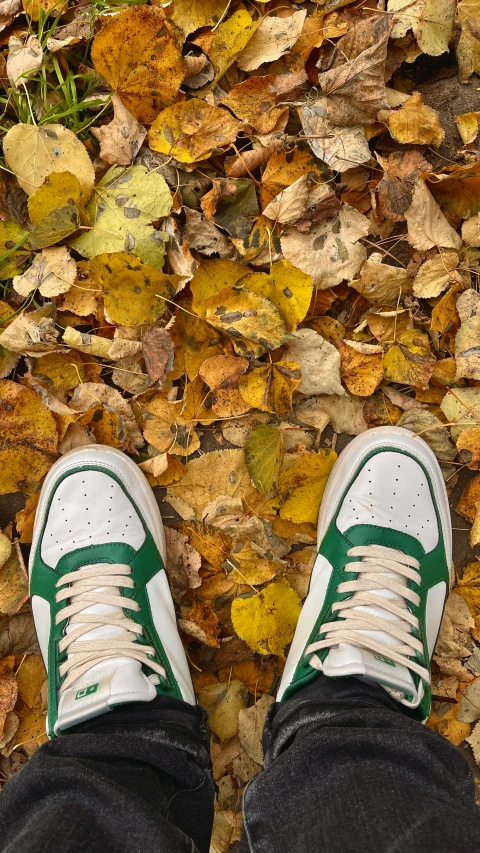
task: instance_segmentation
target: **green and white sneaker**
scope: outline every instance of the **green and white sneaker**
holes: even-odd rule
[[[281,681],[277,701],[287,699],[321,672],[330,677],[356,676],[381,685],[417,719],[425,720],[431,705],[430,664],[452,578],[452,544],[449,506],[444,482],[438,462],[427,444],[408,430],[392,427],[380,427],[361,434],[348,445],[335,464],[323,497],[318,524],[319,551],[312,573],[309,592],[303,607]]]
[[[185,653],[178,633],[173,603],[165,570],[165,538],[160,512],[147,480],[136,464],[121,452],[105,446],[91,445],[67,453],[52,467],[43,486],[37,512],[29,567],[33,614],[39,643],[48,674],[48,731],[50,736],[61,735],[68,729],[124,703],[152,700],[159,693],[196,703]]]

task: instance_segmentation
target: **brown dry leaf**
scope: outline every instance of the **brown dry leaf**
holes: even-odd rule
[[[30,612],[17,613],[13,616],[6,616],[0,619],[0,658],[10,655],[39,654],[39,650],[32,616]]]
[[[143,333],[142,340],[142,351],[149,379],[148,384],[161,388],[166,382],[174,367],[174,346],[168,331],[161,328],[149,328]]]
[[[411,204],[413,187],[417,178],[429,169],[429,163],[418,150],[410,150],[394,152],[388,156],[382,158],[377,152],[376,157],[384,171],[383,176],[375,188],[375,192],[379,212],[382,216],[395,221],[403,221],[405,212]]]
[[[480,379],[480,350],[479,346],[480,334],[480,295],[475,291],[469,288],[458,297],[456,304],[456,309],[462,324],[456,335],[455,340],[456,380],[463,378]]]
[[[340,382],[340,369],[341,361],[339,353],[333,345],[324,339],[312,329],[301,329],[292,333],[293,340],[287,344],[286,353],[282,360],[296,362],[300,366],[301,376],[301,381],[298,387],[299,391],[307,395],[318,394],[346,394]]]
[[[245,684],[250,694],[256,698],[270,691],[274,681],[275,673],[273,666],[268,660],[248,660],[233,665],[224,669],[220,669],[218,675],[220,681],[226,682],[230,681],[232,677],[241,681]]]
[[[122,397],[118,391],[108,386],[93,382],[85,382],[76,388],[69,405],[73,411],[84,414],[83,423],[88,423],[94,433],[98,443],[104,443],[114,447],[118,447],[132,453],[143,444],[143,439],[137,425],[129,402]]]
[[[3,735],[3,730],[6,722],[7,716],[13,709],[16,703],[18,690],[14,671],[12,667],[14,662],[12,658],[6,658],[0,662],[0,731]]]
[[[364,19],[350,29],[337,44],[333,67],[319,75],[319,84],[324,94],[325,118],[334,125],[353,127],[375,121],[379,110],[388,105],[385,89],[385,65],[390,27],[388,16],[375,16],[369,19]]]
[[[384,374],[382,362],[383,349],[375,345],[363,344],[358,344],[354,341],[338,341],[336,345],[341,357],[341,377],[347,388],[351,393],[361,397],[369,397],[376,389],[382,380]]]
[[[442,127],[439,113],[424,104],[420,93],[416,92],[397,110],[389,111],[381,110],[378,116],[379,120],[386,123],[391,134],[398,142],[402,143],[439,146],[445,137],[445,132]]]
[[[351,281],[350,285],[369,301],[377,304],[396,305],[399,298],[410,291],[413,282],[405,269],[382,263],[383,258],[380,253],[373,253],[362,266],[359,278]]]
[[[404,412],[397,422],[397,426],[404,427],[421,436],[430,446],[439,461],[447,462],[451,462],[456,458],[457,450],[451,439],[448,431],[439,418],[427,409],[416,407],[412,407],[408,411]]]
[[[238,732],[241,745],[249,757],[258,764],[263,765],[264,756],[262,745],[262,738],[264,726],[268,712],[271,706],[275,701],[274,697],[264,694],[251,708],[239,710],[239,723]]]
[[[11,615],[17,612],[28,598],[29,592],[28,576],[25,567],[20,547],[17,543],[8,557],[3,563],[0,568],[0,611],[2,614]]]
[[[196,599],[191,607],[185,610],[185,617],[179,620],[179,626],[182,631],[201,643],[211,647],[219,648],[217,636],[219,628],[217,616],[210,601],[203,601]]]
[[[165,535],[167,550],[167,571],[174,599],[178,603],[188,589],[197,589],[201,584],[199,573],[202,561],[200,555],[188,542],[187,536],[172,528],[165,528]]]
[[[480,463],[480,425],[476,428],[463,430],[458,439],[456,445],[462,459],[469,468],[473,470],[478,470]]]
[[[227,96],[222,99],[220,103],[228,107],[240,119],[244,120],[262,135],[277,129],[277,124],[283,117],[288,118],[288,108],[284,103],[277,106],[277,99],[285,102],[287,94],[305,82],[307,78],[305,71],[301,71],[293,74],[260,76],[248,78],[247,80],[232,87]]]
[[[459,70],[459,77],[462,82],[467,81],[473,73],[480,71],[480,42],[478,35],[477,23],[480,15],[480,6],[478,0],[462,0],[458,5],[458,16],[461,26],[461,33],[456,51]]]
[[[237,63],[240,69],[247,71],[255,70],[262,64],[272,62],[285,54],[300,36],[306,16],[306,11],[298,10],[288,17],[264,17],[255,32],[249,40],[247,45],[237,58]]]
[[[117,94],[113,94],[112,103],[114,110],[114,118],[110,123],[97,128],[92,127],[91,131],[100,143],[100,158],[109,164],[128,165],[135,159],[147,134],[147,130],[128,111]]]
[[[465,668],[463,660],[471,655],[473,643],[471,636],[471,630],[475,624],[467,603],[462,597],[461,590],[459,589],[449,595],[447,600],[439,636],[436,647],[434,658],[440,669],[446,675],[451,675],[468,682],[473,680],[473,676]]]
[[[480,475],[478,475],[471,480],[470,480],[463,492],[456,507],[456,511],[470,522],[474,522],[477,511],[477,504],[480,500]]]
[[[98,72],[103,75],[130,113],[140,122],[151,123],[160,111],[175,100],[185,72],[180,45],[176,42],[173,30],[161,9],[148,6],[140,6],[123,10],[120,14],[108,19],[106,24],[96,36],[92,48],[92,60]]]

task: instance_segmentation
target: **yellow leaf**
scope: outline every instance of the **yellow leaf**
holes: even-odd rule
[[[456,507],[456,511],[465,518],[471,522],[474,522],[477,515],[477,505],[480,500],[480,475],[478,475],[471,480],[470,480],[463,492]]]
[[[41,708],[41,701],[40,692],[43,684],[46,680],[47,676],[41,655],[31,655],[24,659],[17,672],[17,680],[19,695],[23,702],[31,709],[37,708],[39,711]]]
[[[248,660],[233,665],[233,667],[227,667],[218,671],[219,681],[226,682],[231,681],[232,676],[245,684],[250,694],[256,698],[270,691],[275,677],[275,672],[273,666],[267,661]]]
[[[331,343],[345,336],[345,327],[339,322],[333,318],[328,316],[323,316],[312,319],[309,322],[310,327],[325,339]]]
[[[66,326],[63,338],[63,343],[69,347],[92,356],[108,359],[112,343],[111,339],[106,338],[99,336],[86,333],[82,333],[70,326]]]
[[[14,740],[15,746],[22,747],[29,757],[44,743],[48,740],[46,729],[46,715],[28,709],[17,714],[20,718],[20,723],[15,735]]]
[[[320,504],[327,481],[338,454],[328,449],[322,449],[315,453],[307,453],[296,461],[286,470],[279,474],[276,487],[277,495],[271,502],[273,506],[280,507],[279,513],[281,518],[298,523],[309,522],[313,524],[317,523]]]
[[[0,380],[0,418],[2,437],[2,446],[0,450],[0,494],[21,491],[28,494],[51,465],[54,459],[57,445],[57,433],[55,421],[51,413],[44,405],[40,397],[30,389],[8,380]]]
[[[455,122],[460,135],[464,144],[469,144],[475,140],[479,132],[480,112],[470,112],[455,116]]]
[[[285,84],[284,89],[279,85],[282,78],[272,74],[267,76],[249,78],[245,81],[234,86],[227,95],[220,102],[230,108],[235,115],[246,121],[261,134],[266,134],[276,129],[277,122],[284,116],[284,124],[289,112],[284,103],[277,106],[277,98],[281,93],[285,96],[288,90],[286,76],[282,80]],[[297,84],[292,81],[291,89]]]
[[[120,325],[131,326],[155,322],[165,311],[166,303],[161,297],[173,298],[178,277],[166,275],[148,264],[144,264],[136,257],[124,252],[97,255],[90,263],[90,277],[93,284],[104,291],[105,312],[110,322]]]
[[[296,592],[285,582],[276,582],[270,584],[256,595],[246,598],[236,598],[232,603],[231,614],[233,626],[238,636],[245,641],[250,648],[264,655],[273,654],[283,657],[286,646],[291,642],[300,612],[300,600]]]
[[[28,16],[34,21],[39,21],[40,15],[42,14],[46,17],[54,12],[57,12],[63,8],[62,0],[22,0],[23,7]]]
[[[75,175],[68,171],[53,172],[46,177],[44,183],[28,198],[28,208],[30,219],[34,225],[40,224],[46,216],[53,211],[65,207],[70,201],[75,205],[81,205],[82,192],[79,180]]]
[[[448,389],[441,403],[441,409],[449,423],[458,425],[451,427],[452,438],[456,441],[460,433],[465,429],[472,429],[480,426],[480,387],[476,387]]]
[[[287,361],[254,368],[247,374],[241,377],[239,381],[239,388],[241,396],[252,408],[256,408],[262,411],[268,411],[283,416],[287,415],[292,409],[292,394],[299,385],[301,380],[301,373],[298,363],[291,361]]]
[[[172,18],[176,25],[187,35],[207,26],[212,26],[218,22],[225,12],[225,0],[194,0],[175,0],[173,11]]]
[[[323,180],[320,163],[309,153],[295,148],[289,152],[274,152],[269,159],[262,175],[261,200],[263,209],[283,190],[291,185],[305,174],[312,173],[312,177],[319,183]]]
[[[386,381],[411,385],[422,388],[426,388],[432,373],[435,359],[430,350],[428,335],[411,329],[400,336],[397,343],[390,347],[383,359],[383,365]]]
[[[236,542],[227,560],[228,568],[231,578],[238,584],[260,585],[272,579],[283,565],[280,561],[276,561],[269,559],[255,543],[246,541]]]
[[[3,141],[4,151],[6,162],[16,175],[20,185],[30,197],[52,172],[67,172],[77,177],[81,190],[80,198],[83,204],[90,198],[94,184],[94,170],[93,165],[84,146],[73,132],[59,124],[44,124],[39,126],[19,123],[10,128]]]
[[[162,270],[166,236],[152,227],[151,223],[168,215],[172,207],[172,200],[169,188],[163,177],[156,171],[148,172],[143,165],[135,165],[127,169],[112,166],[96,187],[94,196],[88,206],[87,211],[93,227],[71,241],[70,245],[84,256],[90,258],[102,253],[131,252],[143,261]]]
[[[456,309],[456,301],[458,292],[462,290],[462,285],[456,284],[448,290],[448,291],[437,303],[432,310],[431,325],[431,330],[440,332],[442,334],[454,327],[459,325],[459,318]]]
[[[280,431],[274,427],[267,424],[260,424],[254,428],[248,437],[245,446],[245,458],[247,469],[254,485],[261,491],[266,493],[270,492],[283,459],[282,438]]]
[[[378,119],[386,123],[391,134],[399,143],[407,144],[433,145],[437,147],[442,143],[445,133],[441,125],[439,113],[424,104],[420,93],[416,92],[397,110],[389,111],[381,109]]]
[[[243,71],[250,71],[256,69],[262,64],[274,61],[287,52],[299,37],[307,14],[305,10],[300,10],[287,17],[274,17],[267,16],[260,18],[259,26],[249,40],[248,44],[237,58],[237,64]]]
[[[202,522],[192,521],[180,523],[179,529],[188,536],[191,546],[196,549],[215,571],[220,571],[223,564],[229,555],[232,545],[231,537],[212,525],[206,524]]]
[[[413,292],[414,296],[427,299],[436,297],[451,284],[463,285],[461,274],[455,271],[459,261],[459,257],[456,252],[452,251],[442,252],[439,255],[424,262],[420,268],[415,278],[413,285]]]
[[[245,465],[243,449],[215,451],[189,461],[185,468],[185,473],[182,479],[167,488],[167,499],[179,497],[193,508],[199,519],[204,508],[209,503],[220,495],[242,498],[251,490],[250,478]]]
[[[11,251],[17,243],[25,242],[28,232],[23,227],[12,221],[0,221],[0,255],[8,254],[4,261],[0,263],[0,280],[5,280],[21,273],[23,267],[27,262],[29,255],[29,250],[20,248]]]
[[[472,548],[479,544],[480,544],[480,501],[477,501],[475,505],[476,507],[476,513],[470,533],[470,545]]]
[[[396,306],[399,297],[409,292],[412,286],[411,279],[405,269],[382,263],[377,254],[366,261],[362,268],[359,278],[351,282],[351,286],[369,301],[375,303]]]
[[[56,390],[67,391],[72,389],[85,379],[85,370],[82,358],[77,352],[60,352],[58,353],[51,353],[34,360],[32,370],[32,375],[39,378],[47,380]]]
[[[221,682],[205,686],[199,692],[198,700],[207,711],[209,718],[209,728],[223,741],[233,737],[238,731],[238,717],[239,711],[246,707],[248,699],[248,691],[245,685],[237,680],[233,680],[227,685]]]
[[[180,45],[175,41],[174,32],[161,9],[143,5],[130,8],[111,18],[94,39],[91,55],[96,70],[104,76],[113,90],[117,93],[128,110],[139,122],[151,123],[161,109],[175,101],[185,72]]]
[[[251,292],[240,288],[227,287],[208,299],[205,306],[206,310],[206,319],[211,325],[234,338],[242,337],[269,350],[274,350],[291,338],[285,323],[278,310],[270,301]]]
[[[311,277],[295,267],[286,260],[282,260],[273,264],[268,275],[264,273],[253,273],[245,276],[241,281],[241,285],[259,296],[263,296],[271,301],[283,316],[290,331],[296,329],[299,323],[305,318],[311,301],[313,290],[313,283]]]
[[[193,297],[192,310],[200,317],[206,317],[206,300],[227,287],[233,287],[245,276],[248,269],[242,264],[227,260],[204,260],[197,269],[190,284]]]
[[[185,311],[179,310],[176,315],[175,322],[169,331],[175,346],[175,366],[170,377],[172,381],[181,377],[186,373],[189,380],[194,379],[203,363],[209,359],[223,354],[223,348],[218,332],[211,327],[203,318],[198,318]]]
[[[341,377],[346,386],[351,393],[361,397],[370,397],[383,379],[382,352],[359,351],[345,341],[338,341],[336,345],[341,355]]]
[[[145,405],[145,411],[154,416],[144,418],[143,432],[145,440],[162,453],[168,453],[183,456],[188,456],[200,448],[200,442],[194,427],[198,418],[191,420],[185,411],[181,401],[171,402],[163,398],[160,393]]]
[[[235,141],[242,123],[236,119],[226,110],[208,104],[204,101],[195,98],[188,101],[172,105],[163,110],[154,121],[149,132],[149,142],[152,149],[165,155],[173,157],[180,162],[192,163],[209,158],[215,149],[220,149]]]
[[[215,76],[205,89],[212,90],[216,84],[236,59],[239,53],[245,46],[261,22],[261,17],[255,22],[245,8],[240,8],[219,25],[214,31],[197,37],[194,42],[203,49],[214,66]],[[199,94],[204,94],[202,89]]]

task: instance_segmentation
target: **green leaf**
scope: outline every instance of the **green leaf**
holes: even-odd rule
[[[91,258],[104,253],[131,252],[144,262],[162,270],[166,236],[154,229],[150,223],[168,216],[172,207],[172,200],[169,188],[163,177],[155,172],[148,172],[146,168],[139,164],[128,169],[114,167],[109,170],[97,187],[87,209],[93,227],[71,241],[70,245],[85,257]]]
[[[281,464],[283,456],[281,432],[274,427],[267,425],[257,425],[248,437],[245,446],[245,454],[246,466],[252,481],[256,488],[265,493],[269,493],[272,487]]]

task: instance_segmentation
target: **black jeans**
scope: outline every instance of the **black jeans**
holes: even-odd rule
[[[408,718],[381,688],[352,679],[333,680],[320,676],[290,700],[272,707],[265,730],[265,771],[248,785],[244,799],[244,831],[240,850],[258,853],[373,853],[401,851],[412,853],[478,853],[480,846],[480,812],[475,805],[473,778],[461,753],[440,736]],[[173,853],[208,853],[213,814],[214,786],[210,775],[205,711],[175,700],[158,697],[154,702],[120,707],[41,747],[26,766],[8,782],[0,796],[1,850],[16,853],[109,853],[113,851]]]

